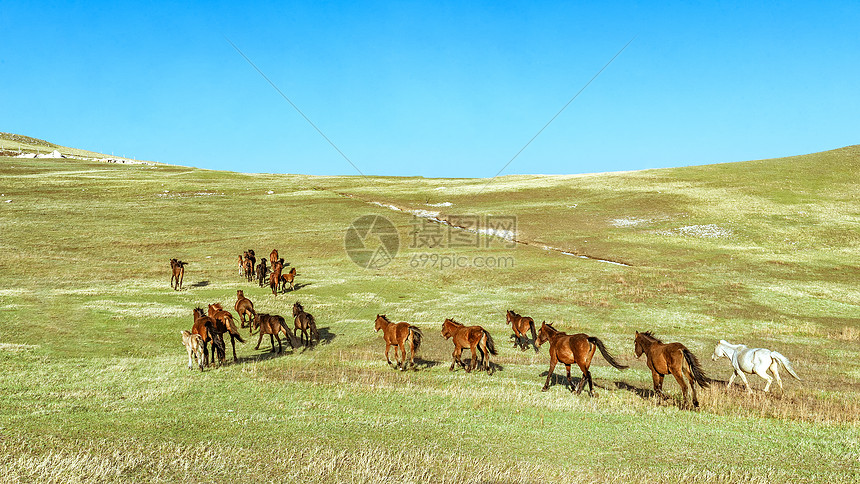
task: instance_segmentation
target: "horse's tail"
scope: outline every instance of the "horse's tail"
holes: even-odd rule
[[[417,352],[419,350],[422,340],[423,334],[419,328],[415,326],[409,326],[410,337],[412,338],[413,352]]]
[[[604,344],[599,338],[595,337],[588,337],[588,341],[593,344],[599,349],[601,354],[606,361],[612,366],[617,369],[622,370],[626,369],[629,367],[621,364],[609,353]]]
[[[207,331],[207,335],[210,339],[212,343],[213,347],[217,349],[219,355],[226,353],[225,345],[222,338],[217,338],[215,334],[215,328],[211,318],[205,322],[205,326]]]
[[[540,350],[539,349],[537,345],[537,334],[534,321],[530,316],[528,320],[531,333],[533,342],[533,345],[536,352]]]
[[[284,330],[291,348],[295,349],[299,345],[299,341],[297,341],[294,333],[291,328],[289,328],[284,319],[280,317],[279,323]]]
[[[771,351],[771,355],[773,359],[777,361],[797,380],[801,380],[794,370],[788,358],[781,354],[775,351]]]
[[[690,367],[693,378],[701,387],[705,388],[709,386],[711,379],[705,375],[696,356],[686,348],[683,348],[683,354],[685,359]]]
[[[491,335],[487,330],[483,330],[485,338],[486,338],[486,345],[489,352],[493,355],[498,355],[497,351],[495,347],[494,341]]]
[[[241,344],[246,342],[241,336],[237,328],[236,327],[231,314],[227,313],[224,319],[225,324],[228,330],[234,338],[239,340]]]
[[[310,314],[306,313],[308,317],[308,323],[310,331],[311,339],[319,342],[320,337],[315,320],[314,316]]]

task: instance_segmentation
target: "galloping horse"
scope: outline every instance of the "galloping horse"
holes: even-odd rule
[[[272,291],[273,295],[277,295],[279,287],[283,265],[280,261],[276,261],[272,266],[272,271],[270,275],[270,287]]]
[[[750,385],[744,373],[751,374],[755,373],[767,381],[764,392],[768,392],[773,380],[767,373],[768,368],[774,376],[780,388],[784,391],[781,379],[778,370],[781,364],[795,379],[800,380],[791,365],[790,361],[783,355],[777,352],[762,348],[750,348],[741,344],[731,344],[724,340],[720,340],[716,347],[712,356],[714,361],[722,357],[729,358],[734,368],[734,372],[726,385],[730,388],[736,376],[740,376],[746,387],[748,393],[752,393]]]
[[[272,347],[272,352],[275,352],[274,339],[276,338],[278,342],[278,353],[282,353],[282,348],[281,339],[278,334],[283,331],[288,342],[291,348],[295,348],[294,344],[295,336],[285,322],[284,318],[278,315],[271,315],[263,313],[261,314],[255,314],[251,324],[259,329],[259,338],[255,349],[258,350],[264,334],[269,334]]]
[[[704,373],[697,358],[682,343],[675,343],[665,344],[654,336],[650,331],[641,333],[637,331],[635,335],[635,354],[638,359],[644,353],[646,357],[648,368],[652,371],[652,375],[655,392],[663,397],[667,397],[662,390],[662,384],[665,375],[672,374],[682,389],[684,407],[689,407],[686,383],[684,377],[689,380],[692,391],[692,401],[694,407],[699,407],[695,385],[697,383],[704,388],[709,386],[710,380]]]
[[[593,383],[591,374],[589,370],[591,362],[596,350],[599,349],[604,359],[611,365],[617,369],[622,370],[628,367],[617,362],[608,352],[600,339],[582,333],[569,335],[556,329],[550,324],[543,322],[535,343],[539,346],[550,340],[550,365],[545,384],[541,391],[547,391],[556,365],[559,361],[565,365],[567,373],[567,379],[571,392],[575,391],[579,395],[587,381],[589,387],[588,391],[590,396],[593,396]],[[578,365],[584,375],[575,389],[571,377],[571,367],[574,363]]]
[[[177,259],[173,258],[170,262],[172,273],[170,282],[171,286],[176,290],[181,290],[182,282],[184,278],[184,266],[188,264],[187,262],[182,262]]]
[[[267,259],[261,259],[259,264],[256,269],[256,274],[258,281],[259,287],[263,287],[265,283],[266,277],[268,275],[269,269],[267,266]]]
[[[196,308],[193,312],[194,324],[193,322],[192,333],[200,336],[203,341],[203,352],[204,366],[208,366],[210,363],[207,345],[210,341],[212,344],[212,352],[211,363],[214,364],[215,360],[215,353],[217,348],[221,360],[223,360],[223,355],[225,351],[222,337],[219,345],[219,340],[215,334],[215,330],[216,322],[211,318],[205,315],[201,308]]]
[[[214,330],[215,336],[223,338],[223,333],[229,333],[230,335],[234,359],[234,363],[238,361],[235,349],[235,340],[239,340],[240,343],[245,343],[234,323],[232,314],[222,308],[221,305],[216,303],[215,305],[210,304],[208,308],[208,314],[216,323]]]
[[[311,346],[313,340],[319,342],[319,334],[316,326],[315,319],[312,315],[304,311],[304,309],[301,304],[297,301],[293,306],[294,323],[295,333],[298,334],[301,330],[300,342],[304,343],[306,347]]]
[[[537,337],[534,320],[530,317],[524,317],[511,310],[506,311],[506,320],[508,324],[511,324],[513,333],[509,339],[514,339],[514,347],[519,346],[524,352],[527,348],[528,342],[528,337],[526,332],[530,329],[532,337],[534,348],[537,353],[538,347],[536,343]]]
[[[281,277],[281,282],[283,287],[283,291],[286,292],[286,285],[289,284],[291,292],[295,290],[294,285],[294,281],[296,274],[296,268],[292,267],[290,271],[286,274]]]
[[[419,328],[404,322],[394,323],[390,322],[386,316],[378,314],[375,321],[375,330],[378,332],[381,328],[383,331],[383,337],[386,344],[385,355],[389,365],[392,365],[389,356],[389,348],[393,345],[395,348],[395,359],[397,362],[395,369],[401,366],[401,362],[398,358],[398,347],[402,356],[402,370],[406,371],[406,354],[405,345],[409,345],[411,353],[410,364],[414,368],[414,360],[415,352],[419,349],[423,335]]]
[[[453,360],[449,371],[454,371],[455,364],[458,364],[465,369],[467,373],[475,369],[477,365],[477,357],[476,350],[481,352],[482,356],[482,369],[487,370],[489,375],[491,373],[490,354],[494,355],[498,354],[495,348],[494,342],[489,332],[480,326],[466,326],[449,318],[444,320],[441,330],[442,336],[447,339],[451,339],[454,345]],[[471,367],[467,367],[461,360],[461,353],[464,348],[470,348],[472,356]]]
[[[242,329],[246,326],[246,316],[250,317],[248,321],[249,332],[252,332],[250,322],[256,313],[254,309],[253,301],[244,296],[243,290],[237,290],[237,300],[234,307],[240,317]]]

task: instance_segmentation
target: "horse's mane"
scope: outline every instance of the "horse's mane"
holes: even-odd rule
[[[647,332],[643,332],[639,333],[639,334],[648,338],[658,343],[662,343],[662,341],[655,336],[651,331],[645,331]]]
[[[452,318],[446,318],[446,321],[449,321],[454,324],[458,326],[463,326],[463,324],[458,322]]]
[[[390,321],[385,314],[382,314],[377,316],[380,317],[387,322],[390,323]]]

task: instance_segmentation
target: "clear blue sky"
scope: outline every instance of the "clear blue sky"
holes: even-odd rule
[[[502,168],[555,113],[635,35],[634,41],[503,173],[585,173],[744,160],[807,153],[860,143],[860,2],[705,2],[701,5],[631,2],[600,6],[570,2],[250,2],[235,6],[234,2],[6,2],[0,3],[0,129],[85,149],[206,168],[253,172],[328,174],[357,173],[224,39],[229,38],[366,174],[489,177]]]

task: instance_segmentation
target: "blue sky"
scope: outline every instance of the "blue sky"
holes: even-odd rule
[[[276,2],[220,3],[28,2],[4,1],[0,9],[0,130],[33,136],[69,146],[203,168],[255,172],[328,174],[358,174],[226,41],[233,41],[365,174],[477,177],[494,176],[632,37],[636,39],[503,173],[585,173],[735,161],[808,153],[860,143],[860,3],[687,2],[654,6],[649,2],[614,3],[608,6],[571,2]]]

